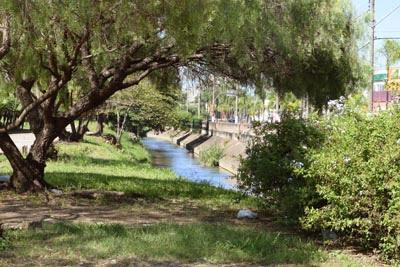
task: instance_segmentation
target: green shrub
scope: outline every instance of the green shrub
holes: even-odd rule
[[[326,230],[334,231],[343,239],[368,249],[378,249],[387,259],[400,260],[400,110],[387,111],[374,116],[369,116],[361,112],[345,110],[340,114],[336,114],[310,122],[286,115],[280,123],[259,126],[255,128],[256,135],[248,147],[247,158],[242,161],[238,176],[241,188],[264,198],[266,204],[284,213],[295,222],[299,222],[304,229],[319,232]]]
[[[314,182],[306,177],[304,172],[310,164],[306,156],[307,151],[318,146],[322,141],[322,136],[318,129],[310,122],[297,118],[294,114],[288,113],[283,115],[281,122],[261,125],[254,125],[255,132],[255,136],[247,148],[247,157],[242,159],[238,174],[239,185],[241,189],[264,198],[267,205],[271,206],[284,214],[288,218],[287,222],[297,222],[299,217],[303,214],[304,206],[315,205],[320,201],[315,193],[315,187]]]
[[[306,210],[306,214],[302,219],[303,226],[308,229],[318,230],[323,229],[332,229],[352,241],[362,245],[367,248],[379,248],[387,256],[393,258],[400,258],[400,111],[394,110],[371,117],[355,112],[346,112],[339,116],[334,116],[321,122],[321,126],[325,129],[327,137],[320,148],[309,153],[311,164],[307,171],[308,175],[317,181],[316,188],[318,193],[323,199],[326,204],[321,207],[309,206]]]
[[[212,146],[209,148],[200,152],[199,157],[200,161],[208,166],[219,166],[219,161],[221,160],[224,155],[224,148],[220,145],[214,145],[216,146]]]
[[[5,250],[9,248],[10,246],[10,242],[8,237],[4,235],[1,235],[0,238],[0,252]]]

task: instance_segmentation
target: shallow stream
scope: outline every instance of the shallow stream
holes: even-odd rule
[[[171,143],[165,140],[161,140],[156,138],[148,137],[143,140],[143,143],[150,152],[153,160],[153,165],[158,167],[169,168],[179,176],[180,176],[194,182],[206,182],[211,185],[228,189],[234,189],[235,185],[232,179],[230,178],[231,174],[221,169],[217,168],[208,167],[201,164],[198,159],[194,158],[193,154],[188,152],[187,150]]]

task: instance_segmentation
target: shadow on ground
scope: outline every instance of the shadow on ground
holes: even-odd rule
[[[70,190],[92,189],[118,191],[128,194],[132,194],[140,196],[149,200],[153,199],[187,197],[193,199],[218,199],[235,200],[235,198],[240,198],[241,194],[237,192],[226,190],[211,186],[207,183],[196,183],[187,181],[183,179],[164,180],[158,179],[149,179],[140,177],[128,176],[122,176],[106,175],[95,173],[54,172],[46,173],[46,180],[52,184],[62,189],[66,188]]]

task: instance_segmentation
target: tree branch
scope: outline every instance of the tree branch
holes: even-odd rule
[[[36,99],[36,100],[25,107],[17,119],[12,123],[3,127],[4,128],[0,128],[0,133],[6,133],[11,130],[13,130],[19,127],[23,122],[26,117],[32,110],[36,108],[45,101],[51,97],[58,92],[59,88],[58,86],[53,86],[41,96]]]

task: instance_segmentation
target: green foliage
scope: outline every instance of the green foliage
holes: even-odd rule
[[[319,146],[322,141],[322,135],[314,125],[307,121],[299,119],[292,113],[287,113],[283,115],[281,122],[261,125],[258,124],[254,125],[255,136],[250,143],[247,149],[247,157],[241,161],[241,165],[239,169],[238,177],[241,188],[264,198],[267,204],[277,208],[281,212],[288,216],[292,221],[296,221],[303,213],[306,206],[315,204],[318,200],[315,195],[315,186],[314,182],[308,179],[304,171],[308,168],[311,163],[306,156],[308,151]]]
[[[310,206],[306,211],[306,215],[303,219],[303,226],[309,229],[330,229],[338,232],[348,239],[369,248],[379,248],[387,257],[399,259],[400,251],[400,181],[399,177],[400,169],[400,114],[399,109],[381,113],[373,117],[369,117],[362,113],[349,111],[339,116],[334,116],[321,122],[326,132],[326,139],[321,148],[310,153],[311,164],[307,174],[317,182],[316,190],[326,204],[321,207]]]
[[[279,4],[274,4],[269,1],[253,1],[251,5],[245,1],[234,1],[233,5],[225,8],[225,13],[220,20],[225,22],[229,20],[234,29],[226,29],[221,22],[219,29],[226,31],[219,36],[231,35],[235,43],[232,54],[238,58],[220,66],[227,71],[232,70],[237,76],[242,78],[251,77],[257,87],[262,89],[264,85],[272,81],[272,85],[281,93],[292,92],[299,98],[308,95],[311,103],[319,107],[323,105],[330,99],[335,99],[353,90],[360,77],[361,71],[358,61],[357,50],[355,46],[357,34],[353,21],[349,1],[314,0],[310,1],[279,1]],[[238,66],[242,67],[239,74],[232,69]]]
[[[184,110],[178,108],[177,113],[178,120],[177,121],[177,125],[175,125],[175,128],[182,129],[189,129],[190,127],[193,116],[191,113]]]
[[[400,250],[400,128],[400,110],[396,109],[370,116],[362,110],[350,107],[339,113],[335,112],[328,116],[319,118],[310,122],[287,116],[279,123],[256,127],[256,134],[247,151],[248,158],[242,160],[238,177],[242,188],[263,197],[268,205],[274,204],[291,218],[300,223],[303,228],[312,231],[331,230],[340,235],[343,239],[370,249],[377,249],[387,258],[399,260]],[[354,104],[352,100],[350,106]]]
[[[19,104],[15,98],[10,96],[6,97],[5,97],[0,100],[0,111],[6,110],[13,111],[17,111],[19,106]]]
[[[9,236],[0,236],[0,252],[7,250],[10,246],[10,241],[8,237]]]
[[[130,99],[130,104],[129,117],[132,124],[142,129],[150,129],[160,131],[165,129],[166,127],[174,125],[176,122],[176,100],[177,88],[171,88],[164,93],[150,83],[141,83],[139,86],[125,92],[126,97],[122,101],[126,101]]]
[[[219,162],[222,158],[224,155],[224,150],[223,146],[219,145],[214,145],[200,152],[199,157],[200,161],[205,164],[209,166],[219,166]]]
[[[380,52],[386,59],[386,66],[387,70],[400,59],[400,44],[398,41],[392,40],[385,40],[383,47],[381,48]]]
[[[176,108],[178,95],[178,88],[170,85],[168,89],[156,87],[158,83],[154,82],[154,83],[148,79],[137,86],[117,93],[111,97],[103,107],[101,108],[103,112],[108,114],[107,119],[113,129],[117,129],[117,113],[120,117],[120,127],[125,116],[127,117],[123,130],[129,131],[142,136],[147,132],[151,130],[159,131],[163,131],[168,127],[178,125],[179,115]]]
[[[12,91],[22,79],[31,78],[37,80],[34,86],[42,92],[46,91],[55,72],[61,73],[67,67],[69,58],[73,55],[78,36],[88,35],[87,45],[90,49],[93,71],[108,70],[122,59],[127,50],[136,41],[142,46],[134,56],[132,61],[157,55],[162,51],[169,55],[180,58],[185,66],[185,57],[202,52],[205,56],[201,63],[200,76],[207,72],[228,74],[247,85],[252,85],[262,89],[265,84],[272,85],[280,92],[292,92],[298,97],[309,95],[312,103],[323,105],[327,100],[343,95],[354,87],[360,77],[356,46],[357,30],[353,22],[349,1],[323,0],[258,1],[169,1],[101,1],[95,5],[89,0],[65,1],[23,1],[3,0],[0,8],[11,15],[13,40],[10,53],[2,61],[1,67],[7,75],[2,75],[2,80]],[[66,98],[67,92],[76,96],[75,101],[87,93],[89,83],[86,70],[79,58],[71,78],[57,96],[59,101],[68,102]],[[151,75],[153,82],[167,90],[170,84],[178,84],[176,69],[154,71]],[[211,48],[220,45],[217,54],[223,53],[229,56],[215,57]],[[197,64],[188,64],[189,68],[197,69]],[[138,73],[130,73],[127,78],[136,77]]]
[[[177,108],[176,113],[177,119],[174,128],[184,130],[188,130],[190,129],[197,130],[201,129],[202,125],[202,118],[198,118],[196,114],[195,116],[194,113],[183,110],[181,108]]]

